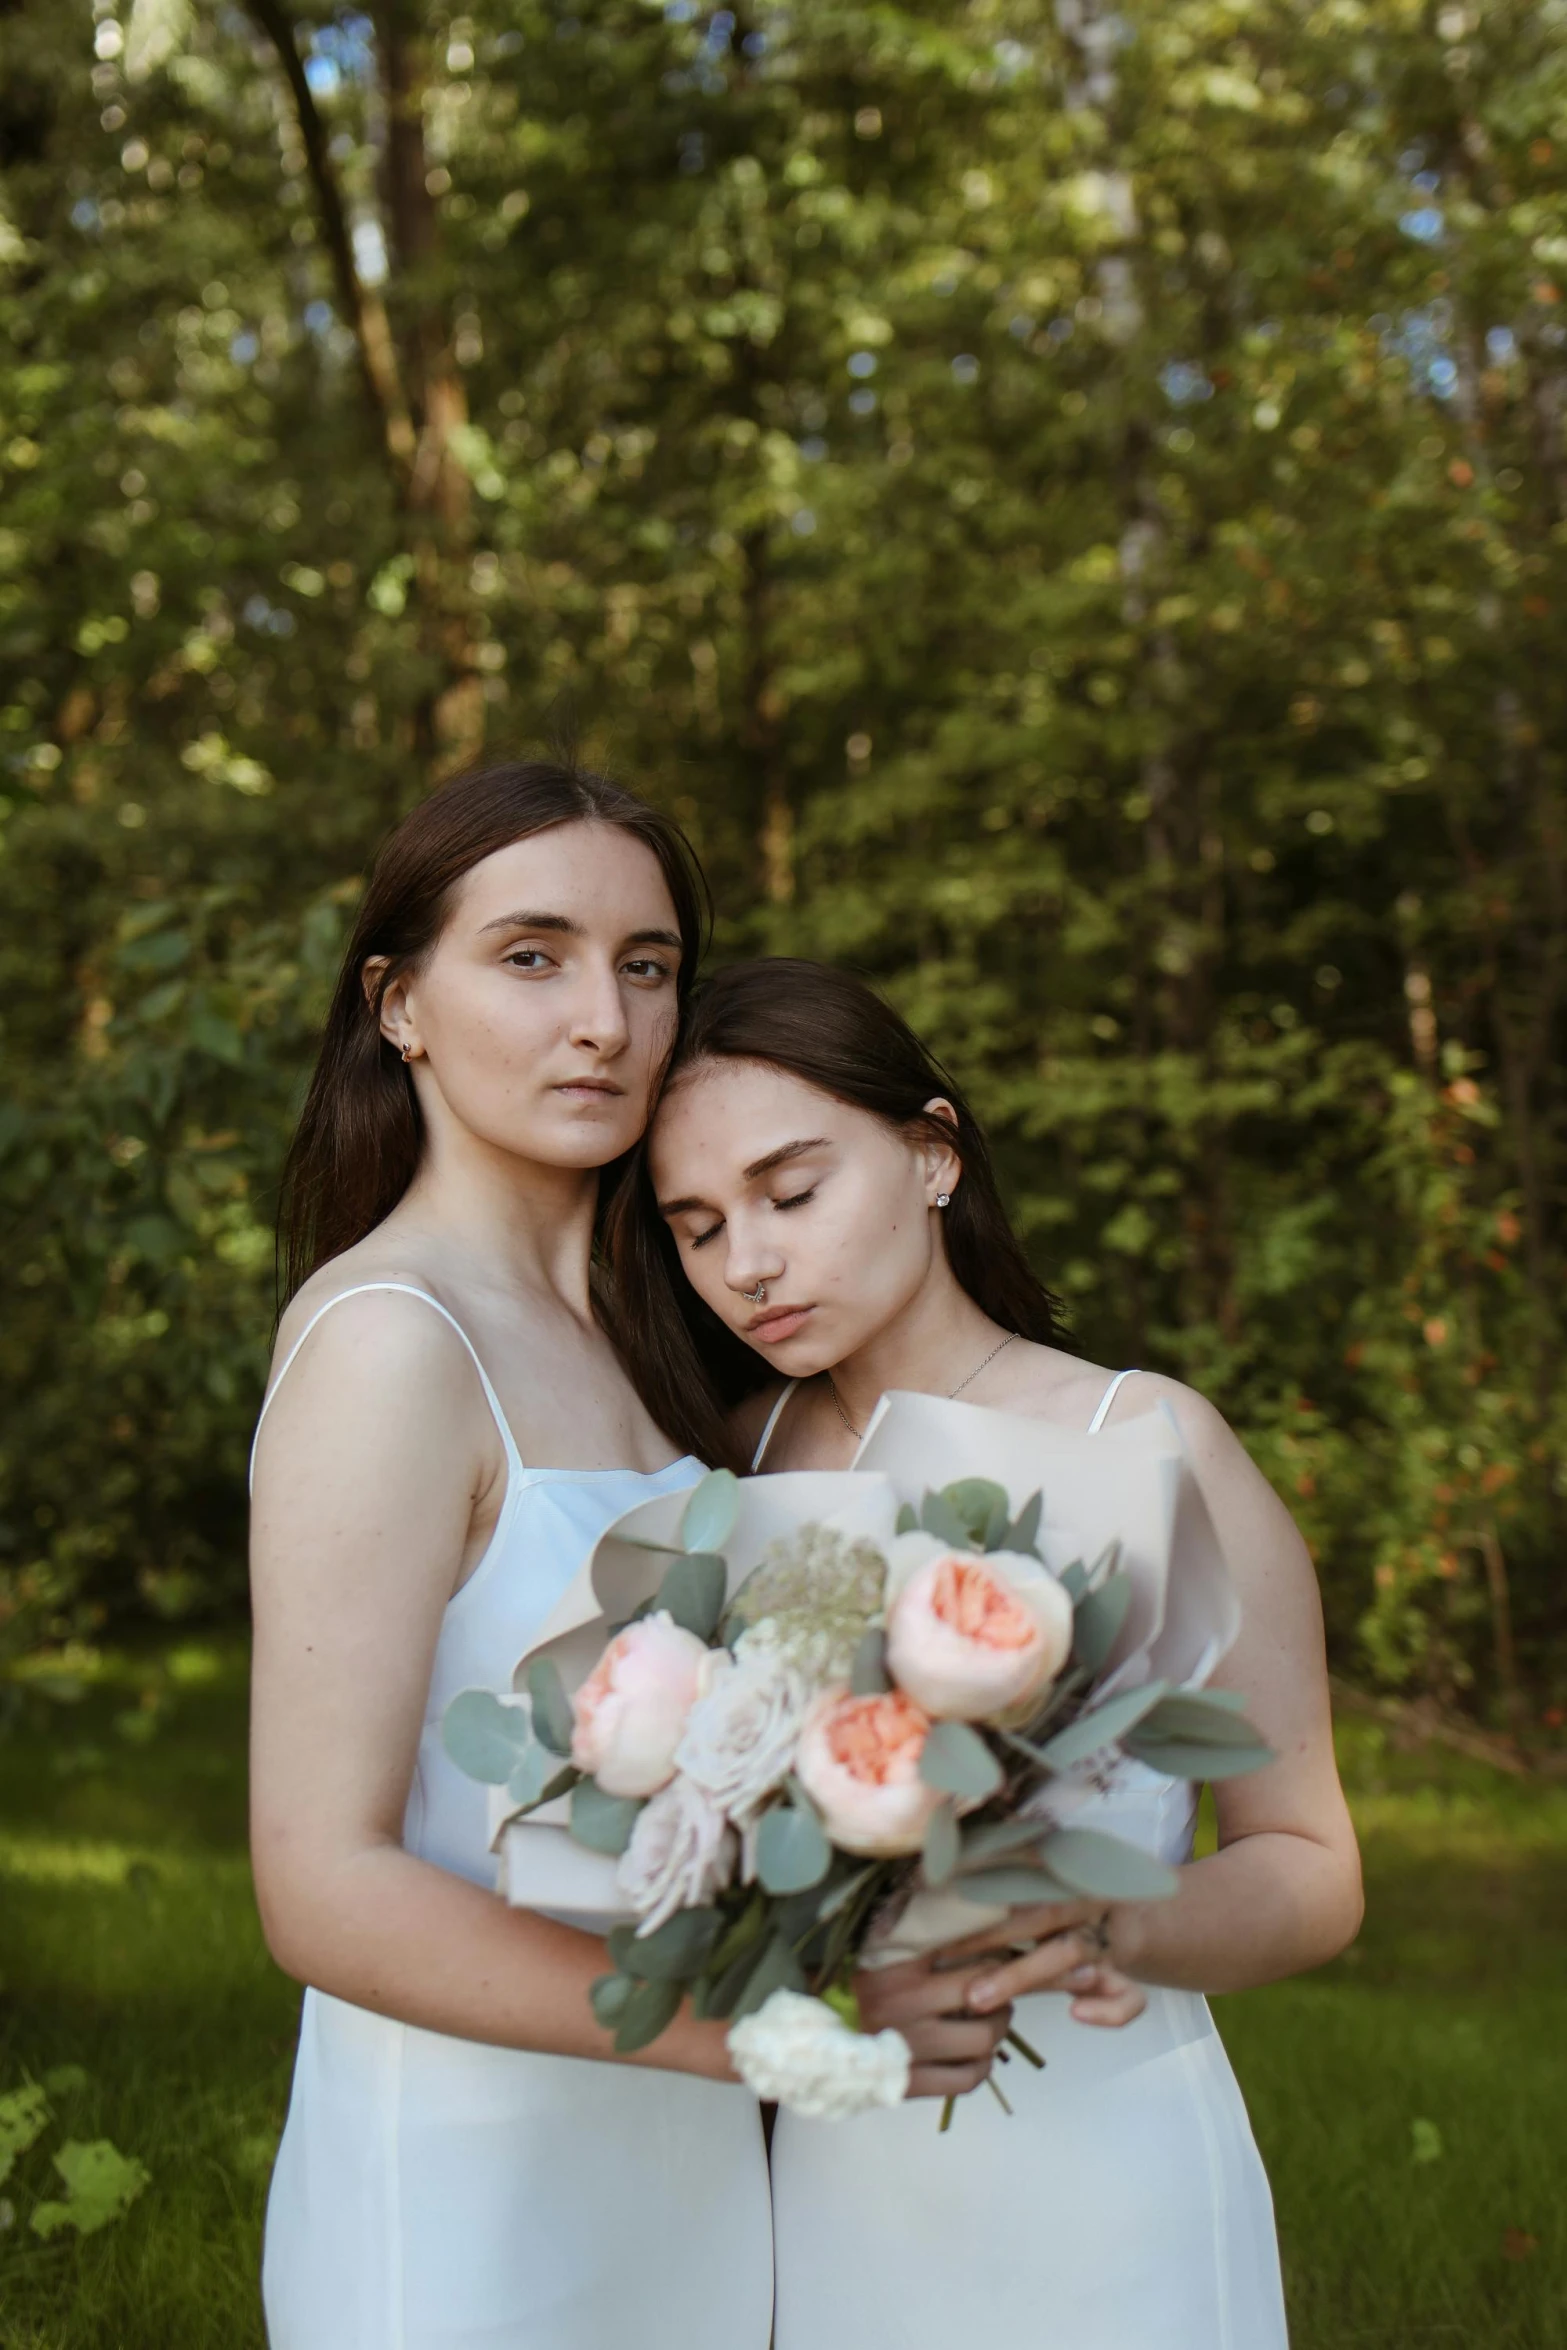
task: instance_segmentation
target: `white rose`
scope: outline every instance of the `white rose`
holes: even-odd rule
[[[901,2103],[907,2094],[911,2060],[908,2043],[893,2029],[870,2035],[854,2031],[825,2001],[782,1989],[775,1991],[758,2012],[730,2026],[727,2044],[742,2079],[760,2100],[774,2100],[808,2119],[836,2119]]]
[[[644,1805],[617,1868],[617,1884],[641,1920],[638,1935],[652,1934],[680,1909],[703,1906],[731,1879],[736,1844],[722,1813],[705,1792],[684,1776],[676,1776]]]
[[[810,1700],[808,1685],[783,1653],[763,1645],[752,1647],[744,1639],[735,1658],[720,1650],[711,1653],[702,1671],[697,1700],[688,1715],[676,1756],[677,1767],[735,1822],[743,1824],[784,1780],[793,1765],[799,1730]]]

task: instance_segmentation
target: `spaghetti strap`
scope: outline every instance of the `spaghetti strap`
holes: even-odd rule
[[[750,1474],[756,1474],[759,1470],[765,1453],[784,1409],[799,1383],[797,1380],[790,1380],[785,1385],[776,1400],[767,1418],[753,1456]]]
[[[394,1281],[379,1281],[356,1285],[330,1298],[316,1310],[292,1346],[262,1403],[251,1448],[248,1481],[252,1488],[256,1449],[268,1409],[304,1344],[324,1315],[346,1299],[371,1292],[395,1292],[419,1298],[447,1321],[461,1341],[473,1363],[503,1442],[509,1471],[520,1475],[523,1469],[520,1454],[504,1412],[475,1347],[454,1315],[429,1293],[413,1285]]]
[[[1116,1396],[1125,1381],[1136,1374],[1136,1367],[1130,1367],[1115,1374],[1110,1381],[1089,1424],[1087,1433],[1092,1434],[1100,1431]]]

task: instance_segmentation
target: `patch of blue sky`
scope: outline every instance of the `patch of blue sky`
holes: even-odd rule
[[[1399,226],[1402,232],[1414,240],[1429,244],[1440,243],[1445,231],[1445,216],[1438,206],[1427,204],[1407,211],[1400,215]]]
[[[345,80],[371,86],[376,78],[374,23],[367,15],[352,13],[314,28],[305,69],[313,91],[319,96],[330,96]]]
[[[1214,384],[1200,366],[1188,361],[1171,361],[1161,369],[1159,379],[1162,390],[1173,405],[1184,406],[1206,401],[1214,396]]]

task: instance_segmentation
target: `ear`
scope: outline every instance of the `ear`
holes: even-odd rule
[[[385,977],[390,965],[390,957],[376,956],[367,959],[361,969],[361,981],[368,1005],[374,1010],[379,990],[379,1033],[406,1059],[416,1055],[420,1049],[408,999],[409,978],[407,974],[399,974],[388,982]]]
[[[962,1160],[954,1144],[945,1144],[931,1136],[925,1136],[920,1145],[924,1165],[927,1202],[933,1208],[942,1194],[950,1198],[958,1189],[963,1173]],[[953,1104],[944,1097],[931,1098],[924,1106],[925,1113],[951,1129],[955,1139],[958,1123],[957,1114]]]

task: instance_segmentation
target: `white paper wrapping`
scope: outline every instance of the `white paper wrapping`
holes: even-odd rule
[[[1103,1695],[1159,1677],[1179,1686],[1200,1686],[1232,1643],[1239,1628],[1239,1603],[1173,1415],[1163,1408],[1089,1436],[1030,1419],[914,1392],[894,1391],[878,1403],[851,1471],[766,1474],[742,1481],[738,1519],[726,1550],[731,1594],[760,1561],[770,1542],[812,1521],[879,1542],[891,1537],[898,1507],[961,1477],[989,1477],[1006,1489],[1014,1516],[1037,1490],[1044,1496],[1039,1544],[1045,1563],[1059,1574],[1078,1558],[1090,1566],[1114,1544],[1133,1585],[1132,1603],[1101,1684]],[[553,1656],[569,1693],[579,1686],[601,1654],[609,1630],[659,1587],[668,1558],[637,1543],[676,1542],[688,1491],[652,1497],[609,1526],[516,1667],[512,1683],[519,1688],[535,1655]],[[570,1838],[567,1798],[518,1818],[501,1787],[489,1791],[498,1885],[509,1901],[602,1931],[632,1915],[615,1885],[615,1861],[587,1851]],[[905,1914],[883,1955],[898,1958],[1001,1922],[1007,1913],[922,1892]]]

